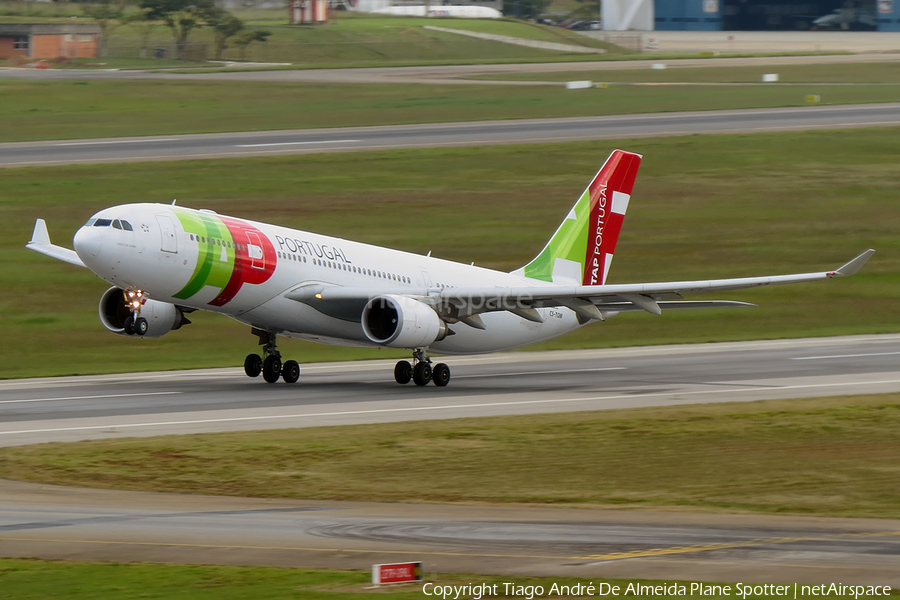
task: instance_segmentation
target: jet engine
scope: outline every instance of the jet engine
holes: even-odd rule
[[[169,332],[177,329],[190,322],[179,308],[168,303],[147,299],[142,302],[140,316],[147,320],[148,329],[143,337],[160,337]],[[113,286],[102,295],[99,305],[99,316],[102,323],[109,331],[123,335],[128,335],[125,321],[133,317],[129,299],[125,291]]]
[[[384,295],[372,299],[367,303],[362,313],[362,324],[364,332],[368,339],[378,344],[391,347],[416,349],[429,346],[433,342],[442,340],[447,336],[449,331],[446,325],[432,308],[425,304],[409,297],[393,295]]]

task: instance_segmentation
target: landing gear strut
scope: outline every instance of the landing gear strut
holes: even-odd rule
[[[395,381],[399,384],[406,384],[413,380],[417,386],[425,386],[431,381],[437,386],[442,387],[448,385],[450,378],[450,369],[445,363],[438,363],[432,367],[432,360],[428,358],[424,349],[418,349],[414,351],[412,364],[408,361],[401,361],[396,364],[394,371]]]
[[[254,328],[251,332],[257,335],[263,348],[263,358],[257,354],[251,354],[246,357],[244,363],[244,371],[250,377],[258,377],[261,373],[265,381],[269,383],[276,383],[280,377],[287,383],[296,383],[300,376],[300,366],[296,361],[290,360],[282,362],[281,355],[277,348],[276,341],[276,336],[274,332],[261,330]]]
[[[144,294],[142,290],[136,290],[130,289],[124,292],[127,307],[132,313],[124,320],[123,327],[126,334],[143,336],[149,331],[149,324],[147,320],[140,316],[141,309],[144,299]]]

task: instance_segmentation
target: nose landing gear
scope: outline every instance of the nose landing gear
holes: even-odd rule
[[[413,380],[417,386],[425,386],[430,381],[440,388],[446,386],[450,380],[450,369],[445,363],[439,363],[431,367],[432,360],[428,358],[424,349],[416,349],[413,355],[414,366],[408,361],[399,361],[396,365],[394,371],[395,381],[399,384],[406,384]]]
[[[276,336],[274,332],[259,330],[254,328],[251,332],[259,337],[260,343],[263,347],[264,358],[257,354],[251,354],[246,357],[244,363],[245,374],[250,377],[258,377],[261,373],[265,381],[269,383],[276,383],[280,377],[287,383],[296,383],[300,376],[300,366],[296,361],[290,360],[282,362],[281,355],[277,348],[276,341]]]
[[[149,324],[147,320],[139,315],[144,301],[144,294],[142,290],[128,290],[124,291],[127,309],[131,311],[131,315],[125,318],[123,325],[124,330],[126,334],[143,336],[149,331]]]

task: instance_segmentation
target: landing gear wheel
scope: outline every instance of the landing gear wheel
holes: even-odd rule
[[[250,354],[245,358],[244,365],[244,370],[246,375],[252,378],[258,377],[262,373],[263,363],[262,358],[256,354]]]
[[[134,320],[134,330],[135,334],[142,336],[148,332],[149,328],[149,324],[147,320],[143,317],[139,317]]]
[[[413,369],[411,364],[407,361],[400,361],[395,365],[394,373],[395,381],[399,384],[408,384],[411,380],[413,376]]]
[[[273,355],[271,355],[266,357],[263,363],[262,372],[263,377],[266,382],[271,383],[277,382],[281,375],[282,365],[280,358]]]
[[[415,366],[413,372],[413,380],[417,386],[426,386],[431,379],[432,375],[431,365],[426,362],[418,362]]]
[[[300,366],[296,361],[288,360],[283,364],[281,373],[283,380],[287,383],[295,383],[299,380],[300,374]]]
[[[443,363],[439,363],[432,368],[432,380],[437,387],[444,387],[450,382],[450,371],[449,366]]]
[[[124,320],[123,326],[124,332],[128,335],[134,335],[135,333],[134,324],[134,320],[133,316],[129,316]]]

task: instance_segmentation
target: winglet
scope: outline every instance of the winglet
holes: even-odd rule
[[[858,273],[867,262],[871,256],[875,253],[875,249],[869,249],[861,254],[832,273],[829,273],[829,277],[836,277],[849,276]]]
[[[36,221],[31,241],[31,243],[46,244],[51,244],[49,235],[45,220],[39,218]]]
[[[37,219],[36,221],[31,240],[26,244],[26,248],[65,262],[82,267],[86,267],[75,251],[61,246],[56,246],[51,243],[46,223],[43,219]]]

